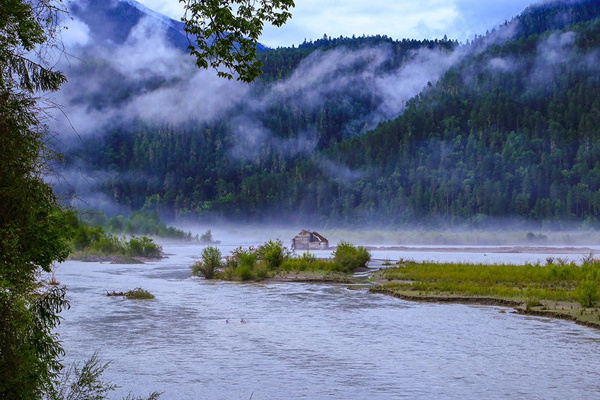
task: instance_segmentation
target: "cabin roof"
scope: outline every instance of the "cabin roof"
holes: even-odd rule
[[[296,238],[309,236],[311,241],[325,242],[329,241],[322,235],[317,232],[313,232],[306,230],[302,230],[296,237]]]

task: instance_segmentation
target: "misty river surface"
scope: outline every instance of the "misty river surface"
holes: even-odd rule
[[[57,279],[67,286],[72,308],[62,314],[64,318],[59,330],[67,355],[65,362],[83,361],[97,351],[101,359],[112,362],[103,377],[120,386],[113,398],[120,398],[130,392],[140,396],[153,391],[164,392],[162,399],[484,399],[600,399],[600,331],[559,320],[518,315],[500,307],[413,303],[336,285],[292,283],[242,283],[212,282],[191,276],[190,266],[201,251],[201,245],[164,245],[168,258],[143,265],[118,265],[69,261],[58,266]],[[126,291],[141,286],[156,295],[155,300],[137,301],[105,296],[107,291]]]

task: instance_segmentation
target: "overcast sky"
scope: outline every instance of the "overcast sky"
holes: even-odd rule
[[[416,39],[449,37],[463,42],[477,34],[482,34],[517,15],[537,0],[356,0],[295,0],[296,6],[292,11],[293,16],[283,28],[276,28],[266,26],[261,42],[270,47],[298,45],[304,41],[322,38],[324,34],[333,37],[383,34],[396,39],[410,38]],[[179,20],[183,12],[179,0],[137,0],[149,8]]]

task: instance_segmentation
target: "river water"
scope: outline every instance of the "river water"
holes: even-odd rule
[[[415,303],[335,285],[290,283],[242,283],[210,282],[191,276],[190,267],[202,248],[191,244],[167,244],[163,247],[170,257],[143,265],[117,265],[68,261],[59,266],[56,277],[67,286],[72,308],[63,313],[64,320],[59,330],[67,355],[65,362],[83,361],[97,351],[101,359],[112,362],[103,377],[120,386],[113,398],[119,398],[131,392],[140,395],[155,391],[164,392],[162,399],[513,399],[600,399],[600,332],[565,321],[519,315],[500,307]],[[156,295],[156,300],[136,301],[106,296],[106,291],[126,291],[141,286]],[[419,258],[442,261],[444,255],[420,251],[411,254],[391,252],[373,253],[377,259]],[[451,252],[452,256],[472,260],[490,260],[495,255]],[[544,254],[519,254],[519,261],[526,262],[546,259]],[[234,246],[223,245],[224,254]]]

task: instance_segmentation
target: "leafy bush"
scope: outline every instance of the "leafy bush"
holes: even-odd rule
[[[246,249],[239,247],[232,252],[231,262],[238,266],[242,266],[247,267],[250,269],[254,268],[257,264],[258,258],[256,251],[252,246]]]
[[[258,257],[257,250],[253,247],[244,248],[239,247],[231,252],[230,256],[226,257],[226,267],[223,274],[223,278],[227,280],[240,280],[244,281],[254,279],[260,279],[256,277],[255,271],[258,264]]]
[[[134,257],[157,258],[161,257],[162,248],[158,245],[153,242],[153,240],[147,237],[142,237],[132,236],[127,243],[127,255]]]
[[[592,281],[582,281],[575,290],[575,296],[577,300],[578,300],[582,307],[593,307],[598,300],[600,300],[600,293],[599,286],[598,282]]]
[[[316,265],[316,261],[317,261],[315,256],[307,252],[300,257],[291,257],[287,259],[282,263],[281,268],[286,271],[300,271],[313,270]]]
[[[221,253],[219,249],[215,247],[209,246],[204,249],[201,256],[201,260],[192,265],[192,271],[193,275],[197,276],[202,275],[206,279],[213,279],[217,270],[222,267],[222,257]]]
[[[279,269],[284,261],[289,258],[289,251],[283,245],[282,240],[278,240],[274,241],[270,240],[258,248],[257,253],[259,258],[265,265],[267,269],[272,271]]]
[[[371,256],[367,249],[361,246],[357,247],[347,242],[342,241],[338,245],[334,253],[334,261],[337,265],[339,271],[342,272],[351,273],[358,268],[365,267],[370,260]]]
[[[253,274],[252,269],[249,265],[240,265],[235,269],[234,273],[236,277],[243,281],[251,280],[253,278]]]

